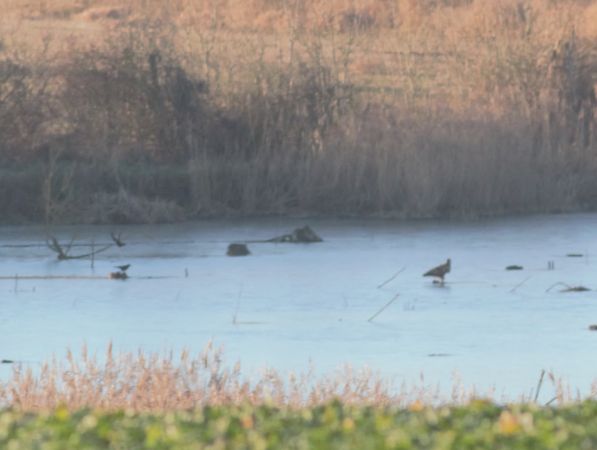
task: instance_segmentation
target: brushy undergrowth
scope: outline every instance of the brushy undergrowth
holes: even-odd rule
[[[0,27],[0,222],[156,222],[211,215],[302,214],[385,215],[424,217],[597,209],[597,0],[469,0],[415,1],[411,0],[253,1],[104,2],[100,0],[41,2],[37,10],[21,0],[10,1]],[[38,33],[50,23],[54,32]]]
[[[348,367],[328,377],[311,373],[282,375],[274,370],[265,370],[258,378],[250,379],[242,375],[239,363],[230,368],[224,364],[221,351],[210,343],[199,357],[193,358],[183,351],[179,356],[136,353],[113,354],[111,346],[103,357],[90,356],[85,349],[78,356],[68,352],[65,362],[54,360],[39,367],[15,361],[12,376],[0,383],[0,449],[128,449],[139,448],[174,449],[455,449],[575,449],[597,447],[597,402],[574,397],[552,374],[547,377],[551,384],[542,390],[556,395],[543,407],[537,403],[542,384],[515,403],[505,403],[491,394],[467,391],[457,384],[446,397],[437,387],[426,385],[396,387],[369,370],[356,371]]]
[[[475,401],[465,406],[432,408],[416,404],[407,409],[350,406],[335,402],[311,408],[293,409],[264,406],[205,407],[197,410],[163,414],[137,414],[129,412],[102,412],[83,410],[71,413],[64,407],[44,414],[29,414],[10,410],[0,411],[0,447],[13,450],[46,449],[202,449],[356,449],[453,449],[458,450],[535,449],[574,450],[597,448],[597,403],[593,401],[557,408],[540,408],[530,405],[515,405],[500,407],[485,401]]]
[[[456,378],[449,380],[442,386],[426,383],[423,377],[412,385],[399,380],[385,378],[370,369],[356,369],[346,366],[330,374],[316,374],[312,367],[308,371],[286,374],[267,368],[252,376],[242,372],[239,362],[230,367],[223,360],[221,350],[209,343],[200,355],[193,357],[186,350],[178,354],[114,353],[110,344],[105,355],[90,355],[85,347],[76,355],[69,351],[65,360],[61,361],[55,359],[38,367],[16,361],[13,367],[12,375],[0,381],[0,408],[7,407],[20,411],[37,412],[52,410],[61,406],[71,411],[87,408],[112,411],[127,410],[138,412],[168,412],[201,408],[205,406],[246,405],[268,405],[283,408],[298,408],[318,406],[337,399],[346,405],[386,407],[406,407],[413,404],[436,405],[460,405],[482,397],[504,402],[493,390],[481,391],[465,386]],[[572,401],[580,402],[583,398],[574,392],[560,379],[550,373],[546,378],[545,386],[517,398],[521,402],[536,401],[541,391],[551,397],[550,404],[562,405]],[[595,394],[597,385],[593,385],[589,397]]]

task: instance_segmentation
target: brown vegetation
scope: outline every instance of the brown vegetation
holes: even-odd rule
[[[0,199],[3,221],[88,222],[161,222],[205,215],[314,213],[323,214],[386,214],[421,217],[589,209],[597,207],[597,2],[593,0],[361,0],[262,0],[144,1],[68,0],[41,2],[10,0],[0,26]]]
[[[264,368],[261,374],[253,378],[243,374],[239,362],[230,368],[223,361],[222,352],[210,343],[198,357],[191,357],[186,350],[179,355],[145,354],[141,352],[114,354],[110,344],[104,357],[90,356],[84,347],[80,355],[73,355],[69,350],[65,361],[52,360],[33,370],[14,360],[12,377],[5,381],[0,381],[0,407],[9,407],[23,411],[47,411],[62,406],[74,411],[88,407],[103,410],[157,411],[187,410],[208,405],[268,405],[280,407],[297,407],[321,405],[337,399],[346,404],[356,405],[393,406],[454,404],[464,404],[475,398],[491,398],[497,402],[505,399],[496,397],[493,391],[482,392],[465,388],[457,378],[452,380],[451,389],[426,383],[422,377],[419,383],[395,385],[394,380],[386,379],[368,369],[356,370],[348,366],[332,374],[316,375],[311,371],[284,375],[274,370]],[[553,389],[554,400],[559,404],[580,399],[561,380],[550,373],[546,375],[551,384],[545,389]],[[537,392],[517,399],[523,402],[536,401],[541,384],[537,386]],[[596,392],[593,385],[590,397]]]

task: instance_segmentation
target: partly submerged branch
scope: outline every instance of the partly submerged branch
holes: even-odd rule
[[[46,243],[47,247],[52,251],[57,254],[57,260],[63,260],[82,259],[86,258],[93,257],[98,254],[107,250],[113,246],[112,244],[106,245],[97,249],[94,249],[90,252],[84,254],[74,255],[70,255],[69,253],[73,245],[74,239],[73,237],[67,246],[62,246],[54,236],[51,235],[47,237]]]

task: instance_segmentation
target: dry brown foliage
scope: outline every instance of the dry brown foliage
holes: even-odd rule
[[[476,398],[489,398],[495,401],[505,401],[492,390],[481,392],[473,388],[466,389],[457,377],[453,378],[451,392],[428,383],[422,376],[418,383],[396,385],[395,381],[383,377],[370,369],[355,370],[348,365],[329,375],[316,375],[312,367],[308,372],[283,374],[273,369],[263,369],[257,378],[243,376],[239,362],[230,368],[223,362],[222,350],[209,343],[201,354],[194,358],[186,350],[178,354],[114,353],[110,344],[104,356],[90,355],[84,346],[79,356],[67,351],[66,360],[60,362],[55,359],[33,370],[17,363],[9,380],[0,382],[0,406],[27,411],[47,411],[63,405],[74,411],[86,407],[103,410],[163,411],[186,410],[209,405],[267,404],[282,407],[297,407],[320,405],[337,399],[346,404],[405,407],[414,404],[436,405],[441,404],[464,404]],[[561,403],[578,399],[562,380],[549,373],[547,378],[555,395],[554,401]],[[529,396],[522,396],[517,399],[523,402],[532,401],[535,395],[532,391]]]
[[[11,213],[29,220],[107,222],[125,198],[138,199],[137,204],[174,217],[232,213],[261,214],[300,212],[344,214],[386,214],[422,217],[512,212],[563,211],[596,207],[597,81],[596,0],[428,0],[303,0],[211,0],[163,2],[158,0],[29,2],[10,0],[0,26],[4,50],[0,52],[0,117],[6,126],[0,156],[7,175],[0,178],[0,192],[9,204],[17,187],[23,196],[36,199],[28,211],[14,204]],[[92,211],[85,209],[97,191],[105,202]],[[165,215],[151,211],[138,215],[141,219]],[[21,169],[24,162],[38,162],[38,168]]]

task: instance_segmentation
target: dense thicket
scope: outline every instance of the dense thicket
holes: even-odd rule
[[[139,18],[132,7],[106,10],[83,6],[61,13],[46,11],[47,17],[67,23],[99,17],[119,24],[76,45],[63,35],[45,38],[43,47],[32,53],[34,39],[5,38],[0,50],[0,200],[3,222],[150,222],[178,220],[205,215],[314,213],[318,214],[428,217],[590,209],[597,207],[597,35],[584,19],[597,11],[597,3],[581,1],[540,2],[532,1],[394,2],[332,2],[325,9],[320,3],[258,2],[242,21],[218,2],[199,2],[192,11],[184,1]]]

